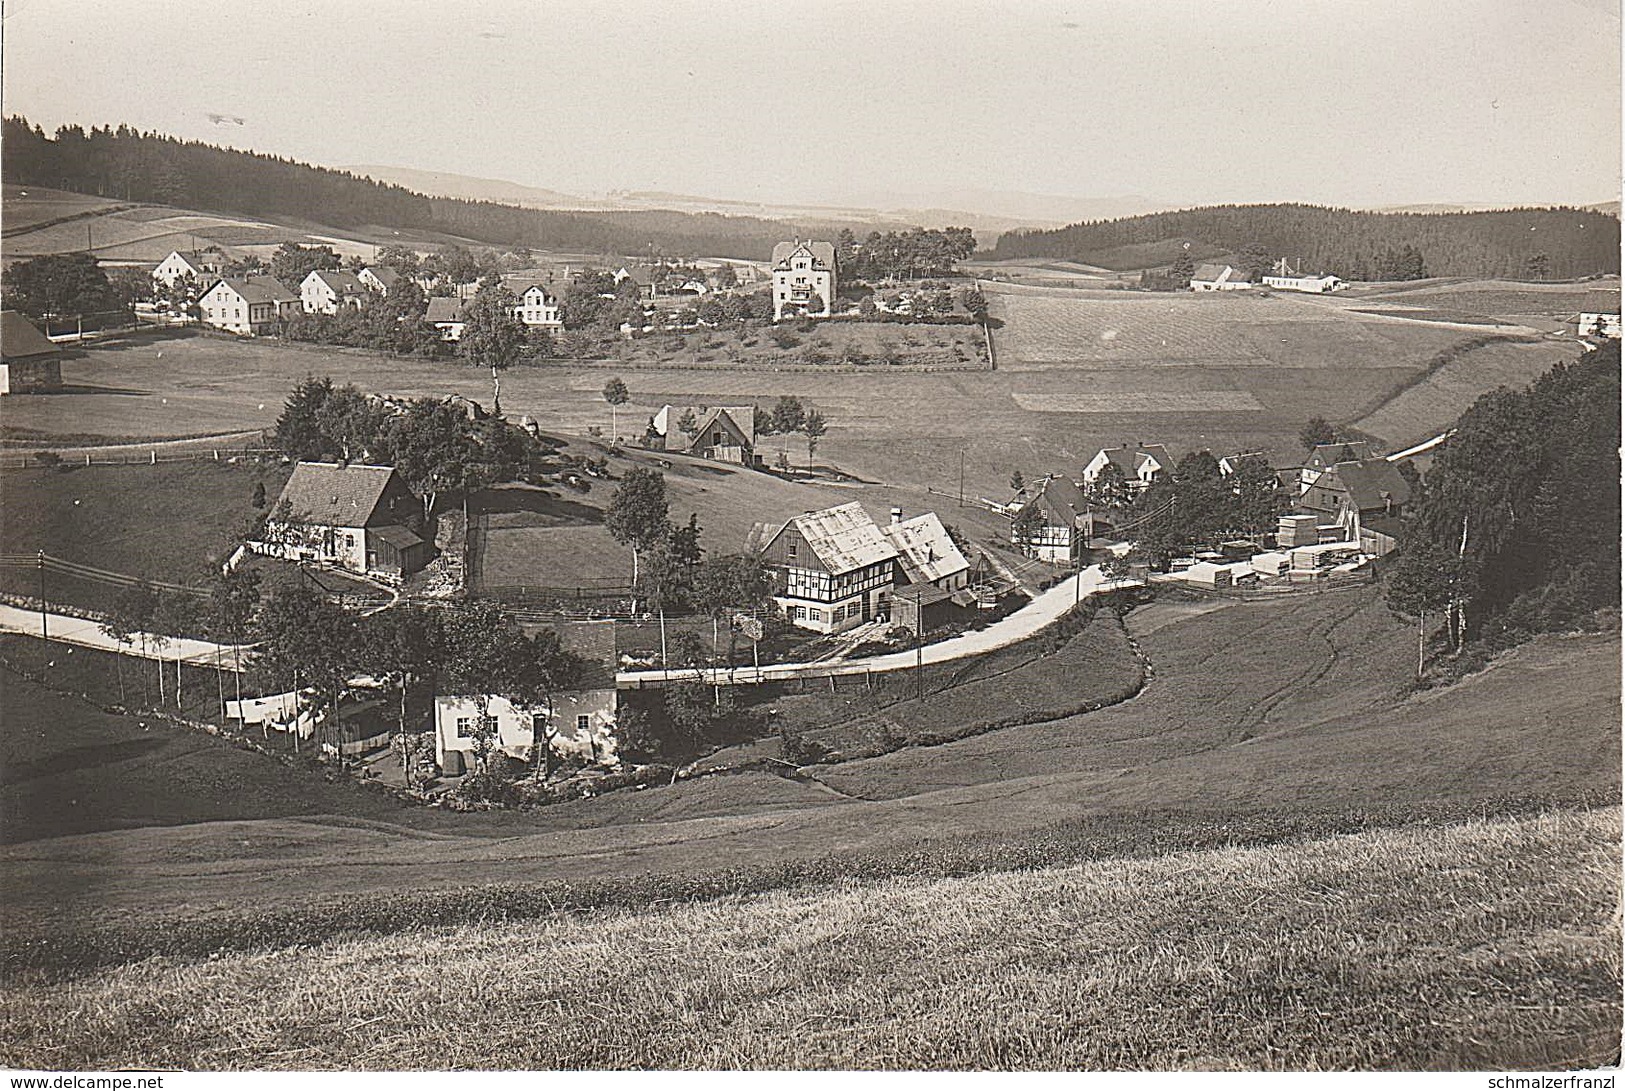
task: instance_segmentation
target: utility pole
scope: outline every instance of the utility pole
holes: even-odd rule
[[[963,509],[964,503],[964,478],[965,452],[962,447],[960,451],[959,468],[959,481],[958,506]]]
[[[923,702],[923,652],[921,630],[923,626],[922,620],[923,604],[917,600],[916,607],[915,629],[916,645],[916,699]]]
[[[41,639],[48,639],[47,603],[46,596],[45,567],[45,553],[40,549],[37,556],[41,626]]]

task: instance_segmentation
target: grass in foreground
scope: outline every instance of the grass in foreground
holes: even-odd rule
[[[1560,1068],[1607,1063],[1618,1043],[1621,969],[1617,920],[1619,810],[1614,808],[1442,827],[1419,826],[1265,848],[1231,848],[956,879],[896,879],[679,906],[432,930],[200,961],[153,959],[76,983],[14,987],[0,1003],[0,1062],[36,1068],[795,1068]]]

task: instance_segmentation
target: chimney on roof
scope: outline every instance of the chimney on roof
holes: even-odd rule
[[[894,506],[890,512],[890,520],[892,525],[896,525],[901,524],[903,512],[901,508]]]

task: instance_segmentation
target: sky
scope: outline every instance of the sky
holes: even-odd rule
[[[372,0],[367,3],[294,0],[3,0],[3,109],[39,124],[123,124],[335,166],[369,162],[503,179],[582,195],[648,189],[762,202],[881,203],[890,198],[947,198],[971,189],[1091,197],[1138,195],[1179,204],[1290,200],[1366,208],[1415,203],[1582,204],[1620,197],[1621,37],[1619,0],[933,0],[821,0],[814,4],[705,0]]]

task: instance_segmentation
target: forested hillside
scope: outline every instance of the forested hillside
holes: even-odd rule
[[[1108,221],[1082,223],[1051,230],[1013,231],[1002,235],[995,248],[994,258],[1046,257],[1098,264],[1103,253],[1117,248],[1180,240],[1237,254],[1247,250],[1286,258],[1303,272],[1329,272],[1350,280],[1415,278],[1419,270],[1403,258],[1406,248],[1421,254],[1422,275],[1529,278],[1568,278],[1619,270],[1620,225],[1618,218],[1603,212],[1562,208],[1431,214],[1366,212],[1292,204],[1205,207]]]
[[[404,188],[282,158],[214,146],[131,129],[62,127],[51,137],[21,117],[7,117],[0,138],[0,174],[7,183],[45,186],[114,198],[265,218],[291,218],[342,227],[374,226],[440,232],[501,246],[617,254],[653,254],[675,258],[712,256],[765,260],[775,243],[816,226],[750,217],[674,212],[559,212],[421,195]],[[820,223],[816,228],[831,235],[841,225]]]
[[[1618,627],[1620,603],[1620,342],[1609,340],[1571,365],[1560,364],[1522,392],[1502,387],[1482,395],[1465,414],[1425,478],[1422,499],[1387,590],[1389,605],[1408,616],[1444,615],[1452,648],[1483,638],[1493,644],[1514,643],[1532,633]]]

